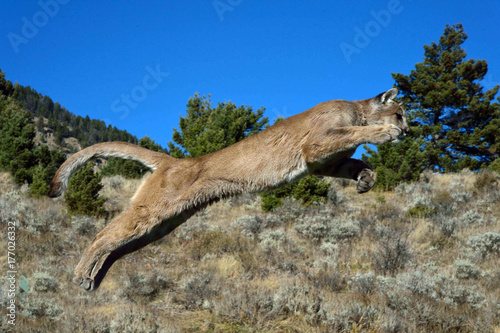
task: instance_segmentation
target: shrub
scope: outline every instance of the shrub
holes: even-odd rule
[[[412,254],[407,239],[400,232],[395,235],[384,239],[380,243],[378,251],[374,254],[372,263],[376,272],[379,272],[385,275],[389,274],[394,276],[398,271],[404,269],[407,264],[412,258]]]
[[[280,226],[283,222],[283,217],[277,214],[267,214],[266,218],[265,219],[265,223],[267,227],[276,227]]]
[[[455,276],[460,279],[477,279],[479,276],[480,271],[479,267],[468,260],[464,259],[460,259],[455,261],[455,265],[456,269]]]
[[[452,199],[455,204],[464,204],[470,202],[473,196],[473,192],[467,190],[465,184],[462,182],[458,181],[454,181],[451,185],[449,192]]]
[[[320,204],[326,202],[330,188],[330,184],[325,180],[316,176],[306,176],[294,184],[289,184],[271,192],[261,194],[262,204],[262,209],[269,212],[282,205],[283,198],[292,197],[302,203],[303,205],[308,206],[315,204]]]
[[[359,273],[355,276],[349,281],[349,285],[353,291],[365,297],[374,293],[376,286],[376,281],[375,274],[371,272],[364,274],[359,274]]]
[[[243,234],[252,238],[257,235],[261,232],[264,226],[262,218],[258,216],[243,215],[239,217],[234,221],[232,222],[232,226],[239,227],[243,230]]]
[[[342,332],[363,332],[363,329],[367,329],[373,326],[380,314],[380,310],[369,304],[363,304],[359,302],[350,302],[342,307],[341,311],[336,315],[333,316],[329,321],[331,326],[343,328]],[[373,330],[376,332],[380,330]]]
[[[301,223],[295,226],[295,231],[300,235],[313,241],[314,242],[318,242],[324,238],[327,238],[331,230],[331,226],[329,223],[330,218],[323,216],[315,216],[311,218],[309,217],[302,219]]]
[[[284,230],[283,229],[279,229],[277,230],[271,230],[262,232],[259,236],[259,238],[261,242],[261,246],[267,251],[269,251],[275,248],[278,248],[285,244],[287,240],[285,235],[286,235]]]
[[[144,297],[149,300],[153,297],[160,291],[166,288],[170,285],[166,278],[156,272],[152,273],[135,273],[130,276],[125,288],[124,293],[130,297]]]
[[[412,293],[414,296],[427,297],[431,299],[437,299],[438,297],[435,286],[436,286],[436,282],[434,278],[428,274],[424,272],[420,271],[410,272],[399,274],[397,277],[396,282],[399,287]]]
[[[323,241],[320,247],[321,251],[323,251],[323,253],[330,256],[335,254],[338,253],[339,247],[336,243],[332,243],[331,241],[327,240],[325,241]]]
[[[419,204],[409,209],[406,214],[410,217],[418,218],[422,218],[432,216],[435,212],[436,211],[426,206],[422,205]]]
[[[61,219],[61,213],[55,209],[50,208],[35,212],[35,207],[30,207],[23,213],[23,221],[27,231],[33,234],[41,234],[45,233],[50,232],[57,234],[60,230],[58,223]]]
[[[331,270],[329,266],[328,268],[322,269],[314,276],[314,284],[317,289],[321,290],[326,289],[337,293],[345,289],[347,285],[347,282],[345,278],[341,273],[336,270]]]
[[[219,288],[217,284],[213,275],[205,272],[201,273],[187,278],[182,282],[180,286],[184,293],[180,297],[176,297],[175,300],[180,303],[184,304],[187,309],[200,308],[208,301],[219,293]]]
[[[53,292],[57,290],[59,285],[58,280],[47,273],[45,272],[38,272],[33,275],[34,283],[34,290],[36,291],[40,291],[45,292],[49,291]]]
[[[69,213],[73,214],[94,215],[101,215],[105,212],[103,207],[106,200],[105,198],[99,196],[99,191],[104,187],[100,184],[101,176],[99,173],[95,174],[92,169],[92,163],[89,162],[83,167],[72,175],[69,181],[68,189],[64,195],[64,197]]]
[[[335,240],[340,241],[344,241],[352,239],[352,238],[360,236],[361,233],[360,222],[356,220],[351,217],[347,217],[345,218],[339,218],[333,223],[331,231],[331,237]]]
[[[148,332],[155,333],[162,332],[164,331],[159,331],[160,326],[157,322],[157,318],[149,312],[143,310],[137,311],[134,307],[125,311],[119,311],[110,322],[108,327],[99,327],[104,330],[102,332],[117,333],[125,333]],[[101,332],[101,331],[96,330],[96,332]]]
[[[488,223],[487,219],[485,219],[483,215],[482,215],[475,209],[472,209],[468,210],[464,213],[458,218],[458,224],[464,227],[478,226],[483,225]]]
[[[329,200],[332,204],[337,205],[345,201],[345,197],[343,196],[342,192],[338,191],[337,188],[333,187],[328,191],[327,196]]]
[[[97,222],[95,218],[87,216],[74,216],[71,221],[73,229],[75,230],[78,235],[94,235],[97,229],[96,224]]]
[[[479,254],[484,258],[488,257],[491,254],[500,254],[500,233],[487,232],[487,233],[480,235],[473,235],[468,237],[467,245],[472,248],[475,252]]]
[[[322,298],[312,286],[308,285],[294,283],[291,285],[282,286],[274,296],[273,301],[273,312],[277,315],[285,315],[304,316],[307,321],[314,322],[320,318],[320,313]]]
[[[432,217],[431,221],[433,225],[437,227],[442,233],[445,237],[452,237],[454,234],[458,226],[458,223],[456,219],[442,214],[440,214]]]
[[[57,299],[44,297],[42,298],[38,297],[35,293],[29,293],[23,296],[23,300],[20,304],[21,313],[25,316],[32,318],[40,319],[41,317],[45,317],[52,321],[56,321],[60,319],[63,314],[63,309],[56,300]]]
[[[495,184],[499,184],[499,177],[493,172],[485,170],[481,170],[477,175],[475,178],[474,185],[475,188],[481,190],[490,187]],[[491,167],[496,161],[499,167],[496,171],[500,174],[500,159],[496,159],[495,162],[490,165]]]
[[[330,188],[329,183],[325,180],[319,177],[313,176],[306,176],[298,182],[296,186],[293,189],[292,194],[294,198],[302,202],[304,205],[309,206],[313,204],[319,204],[325,202],[329,192]]]
[[[328,239],[334,242],[342,241],[346,241],[360,235],[361,230],[359,221],[355,220],[351,217],[341,217],[333,219],[329,216],[318,215],[311,218],[307,217],[302,219],[301,223],[295,226],[295,231],[301,236],[309,239],[314,242],[318,242],[324,239]]]
[[[261,200],[262,202],[261,207],[263,211],[270,212],[279,207],[282,205],[282,199],[275,196],[274,195],[262,194],[261,196]]]
[[[213,230],[202,233],[197,237],[193,239],[192,243],[190,245],[190,249],[189,251],[192,257],[199,260],[208,254],[214,254],[216,255],[224,253],[229,253],[235,251],[237,247],[237,243],[236,240],[223,232],[219,230]]]
[[[37,166],[33,168],[33,181],[30,185],[30,194],[35,197],[39,197],[47,194],[49,190],[49,186],[46,180],[48,176],[47,175],[47,170],[40,164],[37,165]]]

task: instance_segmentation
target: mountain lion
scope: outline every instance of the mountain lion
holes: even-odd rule
[[[358,146],[365,143],[377,145],[389,142],[396,142],[404,138],[409,131],[405,112],[394,100],[399,91],[394,88],[373,98],[357,101],[335,100],[322,103],[308,110],[284,120],[256,134],[217,152],[196,158],[175,159],[165,154],[151,151],[131,144],[119,142],[101,143],[84,149],[74,154],[60,167],[52,181],[49,197],[57,197],[65,191],[70,175],[88,160],[97,157],[118,157],[140,161],[154,171],[144,182],[131,201],[130,206],[107,225],[96,237],[92,243],[85,251],[75,271],[74,282],[89,291],[97,288],[114,261],[168,234],[199,210],[220,199],[245,192],[254,192],[277,188],[281,185],[295,181],[308,174],[352,179],[357,181],[357,192],[362,193],[369,191],[375,183],[375,172],[362,161],[350,158]]]

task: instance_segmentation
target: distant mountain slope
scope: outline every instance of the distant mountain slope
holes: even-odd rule
[[[0,94],[12,97],[20,103],[22,107],[31,113],[38,132],[37,137],[37,144],[47,144],[51,148],[55,148],[55,145],[61,146],[67,152],[77,150],[100,142],[115,141],[122,141],[137,144],[138,138],[124,130],[117,129],[116,126],[106,125],[103,120],[92,119],[87,115],[86,117],[78,116],[68,110],[58,102],[54,102],[50,97],[39,93],[34,89],[29,86],[23,86],[18,83],[13,84],[8,80],[5,79],[5,74],[0,69]]]

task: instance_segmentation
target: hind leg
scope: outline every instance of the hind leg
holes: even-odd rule
[[[162,220],[158,218],[142,217],[137,214],[137,210],[131,207],[118,216],[98,234],[92,243],[85,251],[80,261],[75,270],[73,282],[87,290],[92,290],[97,288],[111,266],[115,261],[124,255],[137,250],[152,242],[161,238],[172,231],[178,226],[187,220],[190,214],[182,214]]]

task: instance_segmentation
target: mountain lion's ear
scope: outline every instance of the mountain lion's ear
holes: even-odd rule
[[[383,93],[382,93],[375,97],[375,100],[381,104],[384,104],[391,100],[393,100],[397,97],[398,93],[399,93],[397,88],[393,88],[389,90]]]

